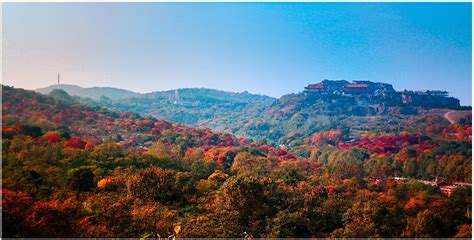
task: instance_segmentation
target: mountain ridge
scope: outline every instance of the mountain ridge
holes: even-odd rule
[[[51,85],[47,87],[35,89],[34,91],[44,94],[49,94],[55,89],[60,89],[66,91],[69,95],[74,96],[78,96],[86,98],[90,98],[94,100],[100,100],[100,96],[104,96],[110,99],[114,100],[131,97],[140,95],[138,93],[125,89],[110,87],[82,87],[77,85],[69,84],[60,84],[58,85]]]
[[[145,115],[149,115],[173,122],[181,123],[189,126],[209,128],[221,132],[226,132],[258,141],[263,141],[271,145],[286,145],[297,135],[308,137],[317,132],[341,129],[349,129],[355,125],[362,126],[366,129],[375,126],[383,127],[388,122],[398,122],[408,117],[427,114],[430,109],[444,108],[453,110],[463,110],[456,98],[446,96],[448,92],[438,91],[431,92],[407,91],[398,92],[389,84],[359,80],[351,82],[344,80],[325,80],[319,83],[309,84],[303,92],[287,94],[277,99],[263,95],[253,94],[246,92],[237,93],[205,88],[184,88],[173,90],[157,91],[119,99],[103,99],[96,101],[75,97],[78,101],[86,104],[126,111],[133,111]],[[433,95],[435,93],[445,94],[441,96]],[[399,124],[390,124],[396,126]]]
[[[237,92],[201,87],[189,87],[172,89],[164,90],[158,90],[150,92],[142,93],[122,88],[112,87],[99,87],[95,86],[91,87],[83,87],[78,85],[72,84],[56,84],[45,87],[32,90],[46,95],[50,93],[55,89],[60,89],[66,91],[69,95],[73,96],[77,96],[86,98],[90,98],[94,100],[100,100],[100,96],[104,96],[112,100],[116,100],[135,97],[152,97],[157,94],[162,93],[174,93],[176,90],[181,91],[187,91],[191,90],[202,91],[213,91],[238,95],[245,95],[258,96],[263,98],[274,99],[279,99],[263,94],[255,93],[251,93],[247,91]],[[112,91],[125,92],[127,96],[121,97],[111,97],[104,93],[90,93],[87,91],[92,91],[95,90],[107,90]],[[78,92],[83,91],[85,92]]]

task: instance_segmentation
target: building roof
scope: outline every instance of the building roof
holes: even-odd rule
[[[348,88],[367,88],[368,86],[367,84],[363,83],[349,83],[345,86]]]
[[[304,88],[309,89],[324,89],[325,87],[326,86],[322,83],[317,83],[315,84],[310,84],[306,87]]]

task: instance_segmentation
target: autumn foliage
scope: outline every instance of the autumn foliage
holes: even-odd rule
[[[405,118],[412,123],[381,128],[358,125],[359,129],[338,126],[315,128],[309,132],[295,132],[287,136],[279,136],[284,144],[277,144],[215,132],[207,128],[195,128],[129,112],[121,112],[80,104],[73,99],[69,102],[27,91],[3,86],[2,167],[2,236],[11,238],[44,237],[76,237],[93,238],[97,237],[156,238],[230,237],[234,238],[343,237],[471,237],[471,176],[472,156],[471,128],[468,123],[451,124],[431,116]],[[278,129],[267,129],[269,133],[278,136]],[[302,115],[291,114],[291,118],[298,120]],[[263,121],[259,125],[263,130],[267,127]],[[286,109],[281,117],[292,109]]]

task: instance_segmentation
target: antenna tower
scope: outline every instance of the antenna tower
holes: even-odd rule
[[[179,98],[178,89],[176,89],[175,92],[175,99],[174,104],[178,104]]]

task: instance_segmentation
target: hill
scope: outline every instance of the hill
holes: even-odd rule
[[[136,113],[131,112],[117,111],[83,104],[75,100],[64,91],[58,90],[54,90],[50,96],[45,96],[35,92],[3,86],[2,85],[3,98],[4,100],[2,106],[3,111],[2,120],[4,126],[15,126],[30,125],[39,127],[43,132],[52,131],[60,131],[67,135],[80,137],[82,140],[96,144],[100,144],[106,141],[116,141],[125,146],[146,147],[152,142],[157,140],[162,133],[166,130],[170,131],[174,134],[187,134],[193,132],[199,134],[212,134],[205,137],[213,140],[215,144],[219,144],[221,136],[227,143],[232,145],[238,142],[236,138],[228,139],[231,136],[227,134],[218,134],[214,135],[210,130],[202,129],[198,131],[180,124],[174,124],[148,116],[144,117]],[[212,142],[210,139],[208,143]]]
[[[403,120],[425,115],[429,113],[432,107],[424,105],[406,104],[389,99],[373,97],[360,97],[333,95],[323,95],[303,93],[285,95],[270,105],[243,109],[243,113],[239,112],[234,112],[201,122],[200,126],[231,133],[275,145],[286,144],[297,136],[301,137],[308,136],[321,131],[344,129],[353,137],[359,132],[374,130],[390,132],[396,129],[404,128]],[[457,111],[451,109],[445,111]]]
[[[111,110],[95,106],[86,105],[76,101],[64,91],[55,90],[51,96],[47,96],[31,91],[2,86],[3,97],[2,112],[2,125],[11,127],[13,131],[18,133],[25,126],[34,126],[37,132],[31,134],[36,135],[52,131],[59,131],[62,135],[78,137],[84,141],[95,145],[110,141],[116,142],[125,147],[135,147],[147,149],[158,141],[179,147],[180,154],[184,154],[186,149],[206,146],[206,151],[213,147],[234,147],[243,146],[250,147],[252,143],[245,139],[239,139],[227,133],[218,133],[205,128],[193,128],[177,123],[172,123],[149,116],[143,116],[135,112]],[[281,156],[286,156],[286,152],[279,151]],[[270,152],[277,151],[270,147]],[[295,158],[288,155],[289,159]]]
[[[262,95],[252,94],[246,92],[238,93],[202,88],[189,88],[165,91],[160,91],[144,94],[136,93],[121,89],[109,88],[84,88],[73,85],[53,85],[46,88],[38,89],[35,91],[45,94],[49,94],[55,89],[61,89],[71,95],[76,96],[76,100],[82,103],[123,110],[128,111],[135,111],[144,115],[149,114],[160,118],[193,126],[203,126],[201,122],[217,118],[230,112],[244,114],[243,111],[248,108],[259,108],[267,106],[276,101],[277,99]],[[102,95],[109,99],[101,98]]]
[[[247,92],[237,93],[201,88],[188,88],[186,89],[181,89],[166,91],[155,92],[135,97],[114,101],[112,106],[119,109],[126,110],[130,110],[159,117],[170,121],[182,123],[193,126],[205,126],[200,123],[215,118],[232,113],[241,114],[243,115],[248,108],[252,108],[260,106],[268,106],[277,100],[268,96],[251,94]]]
[[[40,88],[35,90],[36,91],[43,94],[47,94],[51,93],[55,89],[60,89],[66,91],[69,95],[82,97],[85,98],[90,98],[94,100],[100,100],[102,96],[114,100],[115,100],[137,96],[140,94],[134,92],[122,89],[115,88],[109,87],[95,87],[85,88],[75,85],[62,84],[58,85],[52,85],[44,88]]]
[[[134,111],[144,115],[148,114],[159,118],[192,126],[210,128],[219,132],[227,132],[274,146],[296,144],[298,139],[309,137],[318,132],[342,129],[348,133],[348,139],[357,138],[360,132],[376,129],[388,132],[404,127],[401,122],[412,117],[426,114],[432,109],[460,109],[459,100],[448,96],[445,91],[428,91],[424,92],[408,91],[397,92],[390,84],[367,81],[355,81],[351,83],[345,80],[325,80],[320,83],[308,85],[302,93],[284,95],[279,99],[247,93],[235,93],[203,88],[192,88],[153,92],[123,99],[91,101],[90,99],[79,98],[75,99],[82,103],[126,111]]]
[[[472,148],[471,125],[466,122],[451,124],[442,116],[418,115],[386,122],[384,127],[373,126],[366,115],[361,121],[351,122],[351,128],[367,128],[369,131],[359,132],[356,139],[348,139],[349,133],[343,129],[320,131],[308,137],[304,134],[293,136],[291,149],[300,152],[296,158],[286,147],[274,147],[203,128],[195,128],[131,112],[114,110],[82,104],[62,90],[56,90],[49,96],[30,91],[2,86],[3,99],[2,106],[2,236],[23,238],[30,237],[148,237],[159,238],[163,236],[182,238],[239,237],[283,238],[288,237],[441,237],[468,236],[470,227],[471,183]],[[260,132],[279,130],[270,125]],[[281,109],[280,103],[271,103],[271,108]],[[281,126],[290,114],[274,126]],[[304,101],[293,106],[295,111]]]
[[[260,108],[268,106],[277,100],[271,97],[244,92],[238,93],[202,88],[189,88],[164,91],[159,91],[143,94],[135,93],[127,90],[112,88],[101,88],[97,87],[89,88],[84,88],[73,85],[54,85],[44,88],[38,89],[35,91],[45,94],[49,94],[55,89],[60,89],[75,97],[76,101],[86,104],[118,109],[121,110],[138,112],[145,115],[149,114],[169,121],[181,123],[192,126],[205,126],[200,123],[211,119],[215,119],[230,112],[237,113],[241,113],[248,108]],[[101,98],[103,96],[107,98]]]
[[[216,116],[199,122],[199,126],[207,127],[219,131],[224,131],[274,145],[286,145],[294,139],[310,136],[316,132],[343,129],[349,133],[350,137],[357,137],[358,132],[367,131],[375,128],[387,132],[392,131],[396,128],[402,128],[402,120],[426,114],[432,109],[444,108],[454,112],[458,109],[463,109],[459,104],[459,100],[448,96],[448,92],[435,90],[422,92],[418,91],[407,91],[397,92],[390,84],[356,80],[352,83],[345,80],[325,80],[316,84],[309,84],[302,93],[284,95],[272,104],[260,105],[255,104],[238,111]]]

